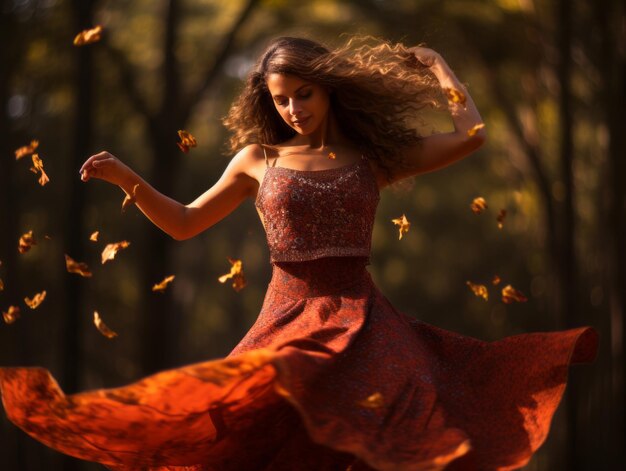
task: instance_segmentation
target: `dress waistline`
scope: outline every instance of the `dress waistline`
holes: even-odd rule
[[[369,263],[368,257],[325,257],[317,259],[297,262],[275,262],[271,265],[274,270],[268,287],[294,299],[332,295],[338,295],[351,297],[366,295],[374,285],[371,276],[366,267]]]

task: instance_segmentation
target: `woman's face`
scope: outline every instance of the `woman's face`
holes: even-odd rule
[[[330,105],[329,92],[321,85],[301,79],[295,76],[273,73],[268,75],[266,82],[276,109],[286,123],[298,133],[304,136],[315,131],[325,119]]]

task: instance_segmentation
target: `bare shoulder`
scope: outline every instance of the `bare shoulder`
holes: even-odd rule
[[[229,173],[234,178],[244,181],[247,189],[246,193],[252,197],[256,194],[262,174],[263,168],[265,166],[264,159],[264,154],[262,146],[258,144],[250,144],[240,150],[231,160],[227,167],[225,173]]]

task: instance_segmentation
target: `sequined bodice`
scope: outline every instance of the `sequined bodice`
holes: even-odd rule
[[[366,159],[362,158],[357,162],[337,168],[311,171],[267,166],[255,203],[263,221],[269,246],[271,261],[301,261],[334,256],[364,256],[369,260],[374,219],[379,198],[379,191],[375,176]]]

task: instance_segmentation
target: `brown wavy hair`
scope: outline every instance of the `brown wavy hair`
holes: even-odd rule
[[[418,143],[422,138],[415,127],[418,111],[426,107],[441,108],[441,88],[433,74],[417,60],[407,47],[399,43],[395,44],[370,37],[354,37],[338,48],[331,50],[313,40],[290,37],[281,37],[272,41],[248,75],[244,89],[234,102],[223,122],[233,134],[229,141],[231,153],[252,143],[277,145],[293,137],[297,132],[287,125],[276,110],[266,83],[266,77],[273,73],[292,75],[324,86],[330,90],[330,101],[332,110],[342,131],[367,158],[375,160],[385,170],[391,182],[392,169],[404,166],[398,154],[403,148]]]

